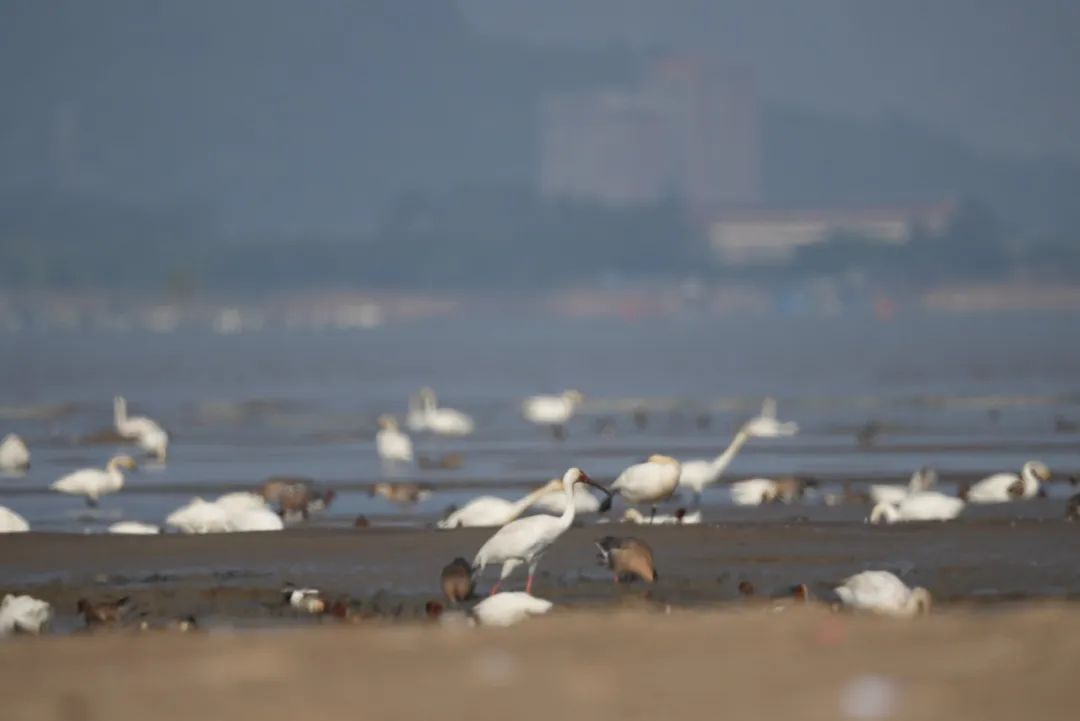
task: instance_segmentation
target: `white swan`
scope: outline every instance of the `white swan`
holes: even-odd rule
[[[536,425],[550,427],[557,437],[562,437],[564,425],[572,418],[577,408],[583,402],[583,395],[577,390],[567,390],[557,395],[536,395],[525,399],[522,404],[522,412],[525,419]]]
[[[572,524],[576,514],[573,501],[574,485],[580,483],[601,487],[595,483],[582,471],[576,467],[567,470],[562,479],[562,485],[566,500],[566,508],[560,516],[543,514],[517,519],[501,528],[481,546],[472,563],[473,577],[478,579],[487,565],[501,563],[502,567],[499,580],[492,589],[493,594],[497,592],[500,585],[517,567],[524,564],[528,566],[528,577],[525,592],[530,593],[539,561],[547,550]]]
[[[413,446],[410,437],[399,429],[396,419],[389,415],[379,416],[378,423],[379,429],[376,434],[375,439],[377,453],[382,461],[411,463],[413,459]]]
[[[518,517],[539,498],[554,490],[561,490],[561,481],[551,481],[516,501],[511,501],[493,496],[480,496],[468,502],[465,506],[452,512],[445,518],[437,522],[436,526],[441,529],[451,529],[465,527],[477,527],[502,526]]]
[[[458,410],[438,406],[436,396],[433,390],[429,388],[425,388],[420,391],[420,397],[423,404],[425,429],[438,435],[456,437],[461,437],[469,435],[474,431],[474,423],[470,416]]]
[[[250,511],[259,511],[268,509],[267,501],[261,494],[244,491],[225,493],[214,500],[214,504],[223,509],[229,514],[244,513]]]
[[[126,400],[121,396],[115,396],[114,401],[114,424],[117,434],[126,439],[136,441],[142,450],[152,455],[162,462],[166,460],[169,437],[165,430],[156,421],[144,416],[128,416]]]
[[[883,503],[896,504],[909,494],[926,491],[937,482],[937,473],[931,468],[923,467],[915,471],[912,475],[907,486],[884,484],[874,484],[870,486],[869,493],[872,503],[877,504]]]
[[[682,461],[679,485],[691,489],[694,494],[695,505],[699,505],[703,490],[706,486],[717,482],[742,447],[749,439],[754,437],[771,438],[797,434],[798,426],[794,423],[781,423],[776,420],[776,405],[774,399],[766,399],[759,415],[746,423],[741,427],[727,448],[719,455],[712,459],[697,459]]]
[[[426,399],[423,388],[420,392],[410,398],[408,404],[408,409],[405,418],[405,425],[411,431],[417,433],[427,431]]]
[[[764,438],[772,438],[792,436],[798,433],[799,427],[796,422],[781,422],[777,419],[776,410],[776,401],[772,398],[766,398],[764,402],[759,416],[748,422],[745,427],[752,436]]]
[[[885,571],[865,571],[847,578],[835,591],[844,606],[853,609],[900,617],[910,617],[920,613],[927,613],[931,605],[931,596],[925,588],[910,588],[892,573]]]
[[[962,512],[966,504],[962,499],[932,491],[922,491],[907,494],[896,503],[880,502],[874,506],[868,520],[871,524],[917,521],[941,521],[954,519]]]
[[[5,506],[0,506],[0,533],[16,533],[27,532],[31,529],[29,523],[19,514]]]
[[[779,488],[777,481],[765,478],[755,478],[732,483],[730,489],[730,494],[732,503],[739,506],[760,505],[778,500]]]
[[[228,515],[228,530],[231,532],[282,531],[285,524],[280,516],[267,508],[236,511]]]
[[[121,521],[112,524],[107,528],[109,534],[126,535],[151,535],[158,534],[162,531],[159,526],[135,521]]]
[[[611,486],[611,491],[618,493],[628,502],[635,504],[645,503],[652,507],[652,514],[655,515],[656,505],[670,498],[677,487],[681,471],[681,465],[676,459],[663,455],[655,454],[646,461],[629,467],[620,474]]]
[[[27,470],[30,465],[30,452],[22,438],[15,433],[6,435],[0,445],[0,471],[15,471],[19,472]]]
[[[102,496],[118,491],[123,487],[124,479],[121,469],[132,470],[137,466],[131,457],[124,455],[112,457],[104,470],[96,469],[82,469],[69,474],[55,481],[50,485],[51,489],[64,493],[84,496],[88,505],[94,506]]]
[[[493,595],[476,604],[470,611],[470,616],[478,625],[492,627],[507,627],[518,623],[532,616],[543,615],[550,611],[553,606],[552,602],[538,598],[524,592],[501,592]]]
[[[1040,461],[1030,461],[1025,463],[1019,475],[1012,473],[998,473],[978,481],[961,494],[968,503],[994,503],[1033,498],[1038,494],[1040,483],[1049,481],[1051,476],[1049,468]]]
[[[3,600],[0,604],[0,636],[6,636],[14,631],[18,631],[35,634],[39,633],[48,622],[52,614],[51,606],[46,602],[27,595],[13,595],[9,594],[4,596]]]
[[[650,517],[643,514],[635,508],[626,508],[621,521],[642,525],[699,525],[702,521],[702,512],[698,510],[687,514],[682,508],[674,514],[656,514]]]
[[[200,534],[226,532],[230,531],[229,514],[226,509],[212,502],[197,497],[188,503],[169,514],[165,520],[165,525],[176,529],[186,534]]]
[[[567,499],[560,485],[537,499],[531,506],[542,511],[556,514],[560,514],[566,509]],[[577,484],[574,488],[573,500],[576,513],[595,513],[599,511],[601,506],[601,501],[583,486]],[[554,479],[552,484],[560,484],[559,479]]]

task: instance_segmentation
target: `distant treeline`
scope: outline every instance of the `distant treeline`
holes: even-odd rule
[[[613,275],[626,279],[724,279],[770,283],[858,273],[872,280],[917,287],[955,280],[1000,278],[1020,268],[1059,278],[1080,278],[1080,246],[1067,242],[1024,245],[984,204],[962,203],[950,228],[941,236],[920,235],[904,245],[889,245],[870,239],[842,234],[801,250],[790,264],[760,268],[724,267],[714,263],[702,234],[685,222],[686,214],[675,200],[623,209],[589,203],[544,201],[529,191],[476,189],[436,195],[416,193],[401,198],[370,233],[334,237],[306,235],[224,238],[214,233],[211,214],[197,206],[151,211],[57,196],[23,197],[0,204],[0,280],[4,287],[130,287],[185,293],[197,290],[269,290],[332,285],[417,288],[546,288],[586,282]]]

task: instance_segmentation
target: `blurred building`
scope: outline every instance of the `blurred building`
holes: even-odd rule
[[[945,232],[957,209],[951,201],[928,206],[857,209],[719,209],[702,220],[714,258],[726,265],[744,265],[782,263],[791,260],[800,248],[822,242],[833,236],[849,235],[887,244],[906,243],[918,232],[936,235]]]
[[[759,165],[758,104],[751,73],[700,58],[679,57],[658,61],[646,69],[637,88],[621,91],[609,89],[551,96],[542,103],[540,185],[544,196],[577,198],[619,204],[650,202],[674,195],[691,207],[726,207],[751,205],[759,201],[760,170]]]

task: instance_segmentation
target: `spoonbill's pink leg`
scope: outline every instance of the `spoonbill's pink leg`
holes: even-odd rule
[[[498,591],[499,588],[501,584],[501,578],[500,580],[496,582],[492,588],[489,595],[495,595]]]
[[[530,573],[528,577],[526,588],[526,593],[531,594],[531,589],[533,582],[534,576]]]

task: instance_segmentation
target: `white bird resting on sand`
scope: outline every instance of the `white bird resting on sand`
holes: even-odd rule
[[[834,590],[844,606],[851,609],[899,617],[910,617],[922,613],[928,613],[931,606],[931,596],[925,588],[910,588],[893,574],[887,571],[864,571],[848,578]]]
[[[681,471],[681,467],[678,461],[666,455],[654,454],[644,462],[632,465],[621,472],[609,489],[614,493],[618,493],[628,502],[634,504],[650,504],[652,516],[656,514],[656,505],[669,499],[677,488]]]
[[[0,603],[0,637],[8,635],[16,631],[34,634],[39,633],[51,618],[52,612],[51,606],[46,602],[27,595],[15,595],[7,594]]]
[[[84,496],[88,505],[95,506],[102,496],[118,491],[124,486],[124,476],[120,469],[133,470],[136,466],[135,462],[130,456],[120,455],[110,459],[104,470],[98,469],[83,469],[75,471],[55,481],[50,485],[51,489],[67,494]]]
[[[954,519],[962,512],[966,504],[962,499],[932,491],[925,491],[907,494],[896,503],[882,502],[874,506],[868,519],[872,524],[920,521],[941,521]]]
[[[551,481],[516,501],[510,501],[496,496],[484,495],[473,499],[459,509],[453,511],[436,523],[438,529],[450,529],[468,527],[488,527],[505,525],[518,517],[540,498],[553,491],[563,493],[561,480]]]
[[[476,604],[470,611],[470,616],[479,626],[494,627],[509,627],[533,616],[546,614],[553,606],[552,602],[544,599],[537,598],[525,592],[503,592],[492,595]]]
[[[263,498],[256,494],[245,492],[226,493],[211,503],[198,497],[173,512],[166,518],[165,525],[176,529],[186,534],[193,534],[281,530],[285,527],[280,516],[269,508]]]
[[[16,533],[27,532],[31,529],[29,523],[19,514],[5,506],[0,506],[0,533]]]
[[[995,503],[1034,498],[1040,490],[1040,482],[1049,482],[1052,473],[1045,464],[1039,461],[1029,461],[1023,466],[1020,474],[1010,473],[1000,473],[992,475],[975,483],[961,493],[961,497],[970,503]]]
[[[144,523],[137,521],[122,521],[111,524],[107,529],[109,534],[126,535],[152,535],[161,533],[161,529],[158,525]]]
[[[525,399],[522,404],[522,414],[527,421],[536,425],[550,427],[557,438],[563,437],[565,424],[573,417],[577,408],[583,401],[583,395],[577,390],[567,390],[557,395],[536,395]]]
[[[383,415],[378,418],[379,429],[376,434],[375,439],[377,453],[382,461],[411,463],[413,459],[413,445],[410,437],[399,429],[396,419],[390,415]]]
[[[741,506],[762,505],[777,500],[779,495],[779,486],[776,480],[764,478],[753,478],[733,483],[730,487],[730,496],[732,504]]]
[[[15,433],[6,435],[0,445],[0,471],[19,472],[27,470],[30,465],[30,452],[22,438]]]
[[[682,461],[679,485],[691,489],[695,498],[695,505],[699,505],[701,493],[706,486],[717,482],[744,444],[751,438],[773,438],[793,435],[799,430],[796,423],[781,423],[776,420],[776,405],[774,399],[766,399],[759,415],[746,423],[740,428],[727,448],[719,455],[712,459],[695,459]]]
[[[898,503],[906,496],[912,493],[927,491],[937,482],[937,472],[930,468],[924,467],[916,470],[912,475],[907,486],[883,484],[874,484],[870,486],[869,493],[871,500],[874,504],[887,503],[894,504]]]
[[[497,592],[502,582],[520,565],[528,565],[528,578],[525,591],[530,594],[538,564],[545,552],[572,525],[575,515],[575,508],[573,502],[573,486],[578,483],[585,483],[608,492],[590,479],[583,471],[575,467],[566,471],[561,482],[567,499],[566,510],[559,516],[541,514],[519,519],[505,525],[481,546],[472,563],[473,577],[478,579],[487,565],[502,563],[502,568],[499,580],[492,589],[493,594]]]

